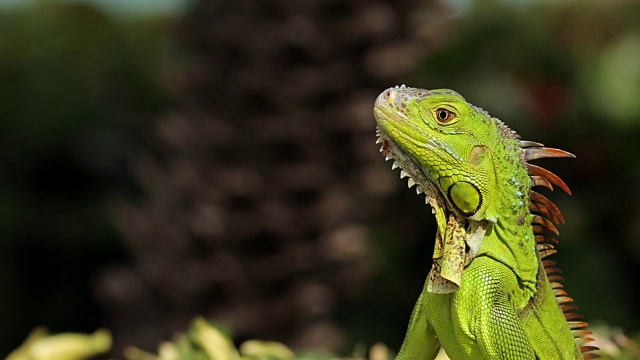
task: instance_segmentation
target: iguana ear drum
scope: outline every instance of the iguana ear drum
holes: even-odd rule
[[[481,194],[476,186],[468,182],[461,181],[455,183],[448,188],[448,195],[450,200],[463,215],[470,216],[477,212],[480,207],[482,202],[482,198]]]

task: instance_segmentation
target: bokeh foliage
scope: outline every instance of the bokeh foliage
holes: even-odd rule
[[[134,22],[111,18],[92,7],[78,3],[43,1],[26,8],[9,9],[0,14],[0,242],[0,319],[0,354],[5,354],[20,343],[34,324],[48,324],[54,331],[71,330],[92,330],[104,321],[91,290],[95,270],[104,264],[125,259],[110,215],[109,204],[116,196],[135,193],[137,187],[129,176],[129,158],[139,145],[143,135],[144,121],[162,110],[169,101],[161,87],[165,58],[171,48],[167,19],[150,19]]]
[[[122,221],[132,214],[113,204],[134,203],[152,218],[165,196],[195,188],[157,187],[168,176],[148,166],[150,158],[162,169],[184,160],[198,168],[228,175],[230,193],[250,190],[231,184],[248,173],[268,174],[270,169],[290,169],[289,175],[316,174],[326,177],[295,177],[274,187],[247,184],[269,200],[288,193],[288,201],[265,209],[268,215],[299,213],[326,195],[330,200],[324,214],[335,214],[332,224],[356,224],[363,227],[314,227],[303,236],[308,244],[347,243],[350,235],[366,245],[367,273],[351,283],[328,262],[314,268],[327,286],[358,284],[349,296],[328,295],[328,303],[340,299],[327,313],[345,331],[343,351],[357,342],[386,341],[392,349],[399,345],[410,310],[426,275],[435,229],[429,210],[378,157],[368,105],[378,91],[397,83],[430,88],[451,87],[507,123],[524,137],[576,153],[576,160],[551,160],[543,164],[566,180],[574,194],[549,193],[565,215],[557,259],[565,272],[566,288],[590,322],[613,323],[633,335],[640,329],[638,270],[640,263],[640,159],[640,21],[640,4],[636,1],[531,2],[475,1],[465,8],[455,8],[443,2],[328,1],[324,12],[297,11],[288,1],[241,2],[224,9],[204,0],[194,2],[191,12],[174,23],[172,19],[118,19],[85,4],[50,1],[0,14],[0,282],[4,294],[0,298],[0,355],[16,347],[35,324],[47,324],[55,330],[89,331],[146,308],[122,307],[102,295],[131,288],[107,288],[111,269],[136,284],[155,284],[154,291],[140,291],[162,301],[162,310],[183,314],[175,329],[216,299],[219,290],[202,292],[191,302],[175,301],[175,278],[165,289],[140,268],[145,251],[154,251],[153,246],[132,247],[137,228],[122,231]],[[181,231],[159,234],[171,250],[171,238],[197,237],[183,202],[173,218]],[[224,139],[207,158],[190,158],[191,139]],[[126,322],[118,321],[113,336],[124,345],[146,328],[125,329]],[[266,203],[239,197],[228,203],[233,213]],[[231,129],[256,135],[236,144],[219,132]],[[252,67],[251,57],[272,52],[278,55]],[[286,250],[303,237],[290,236],[285,245],[266,238]],[[238,253],[265,238],[257,236],[244,245],[234,245]],[[211,120],[220,127],[208,134],[198,132]],[[293,227],[323,222],[312,219],[289,222]],[[255,138],[282,141],[262,148]],[[346,198],[353,207],[332,212]],[[242,235],[225,233],[226,246]],[[308,36],[310,24],[321,29],[317,37]],[[249,330],[253,336],[270,339],[270,335]],[[246,217],[247,225],[256,226],[256,218]],[[114,228],[114,218],[120,218],[120,232]],[[219,248],[198,248],[203,254]]]

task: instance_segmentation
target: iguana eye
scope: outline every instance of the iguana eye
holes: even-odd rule
[[[436,111],[436,116],[438,121],[443,124],[449,123],[451,121],[456,117],[456,114],[451,111],[448,110],[443,108],[438,108]]]

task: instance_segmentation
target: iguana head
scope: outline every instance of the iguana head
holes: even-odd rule
[[[446,203],[448,208],[460,216],[474,220],[488,220],[494,223],[503,211],[497,208],[504,202],[498,200],[504,197],[500,188],[505,185],[510,188],[513,205],[523,207],[528,184],[528,179],[524,163],[520,156],[520,149],[517,135],[498,120],[489,116],[485,111],[470,104],[456,92],[449,90],[425,90],[402,86],[387,89],[379,95],[375,103],[374,114],[377,122],[380,138],[387,156],[394,158],[400,167],[423,188],[431,189],[427,196],[441,197],[440,201]],[[501,173],[508,174],[507,179]]]

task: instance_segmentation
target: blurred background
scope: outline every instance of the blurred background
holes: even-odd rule
[[[382,159],[375,143],[372,103],[379,92],[396,83],[428,88],[453,88],[504,121],[525,138],[573,152],[578,159],[538,162],[561,176],[573,190],[573,195],[544,192],[559,205],[566,218],[556,259],[564,270],[565,287],[590,322],[635,336],[640,329],[640,105],[640,2],[635,1],[451,0],[278,0],[106,1],[4,0],[0,2],[0,334],[0,357],[17,347],[35,325],[46,325],[54,331],[91,331],[103,325],[114,331],[114,357],[129,343],[151,351],[199,314],[230,326],[237,340],[257,338],[283,341],[295,348],[316,347],[347,354],[356,345],[384,341],[392,350],[400,346],[411,309],[430,267],[435,227],[430,210]]]

